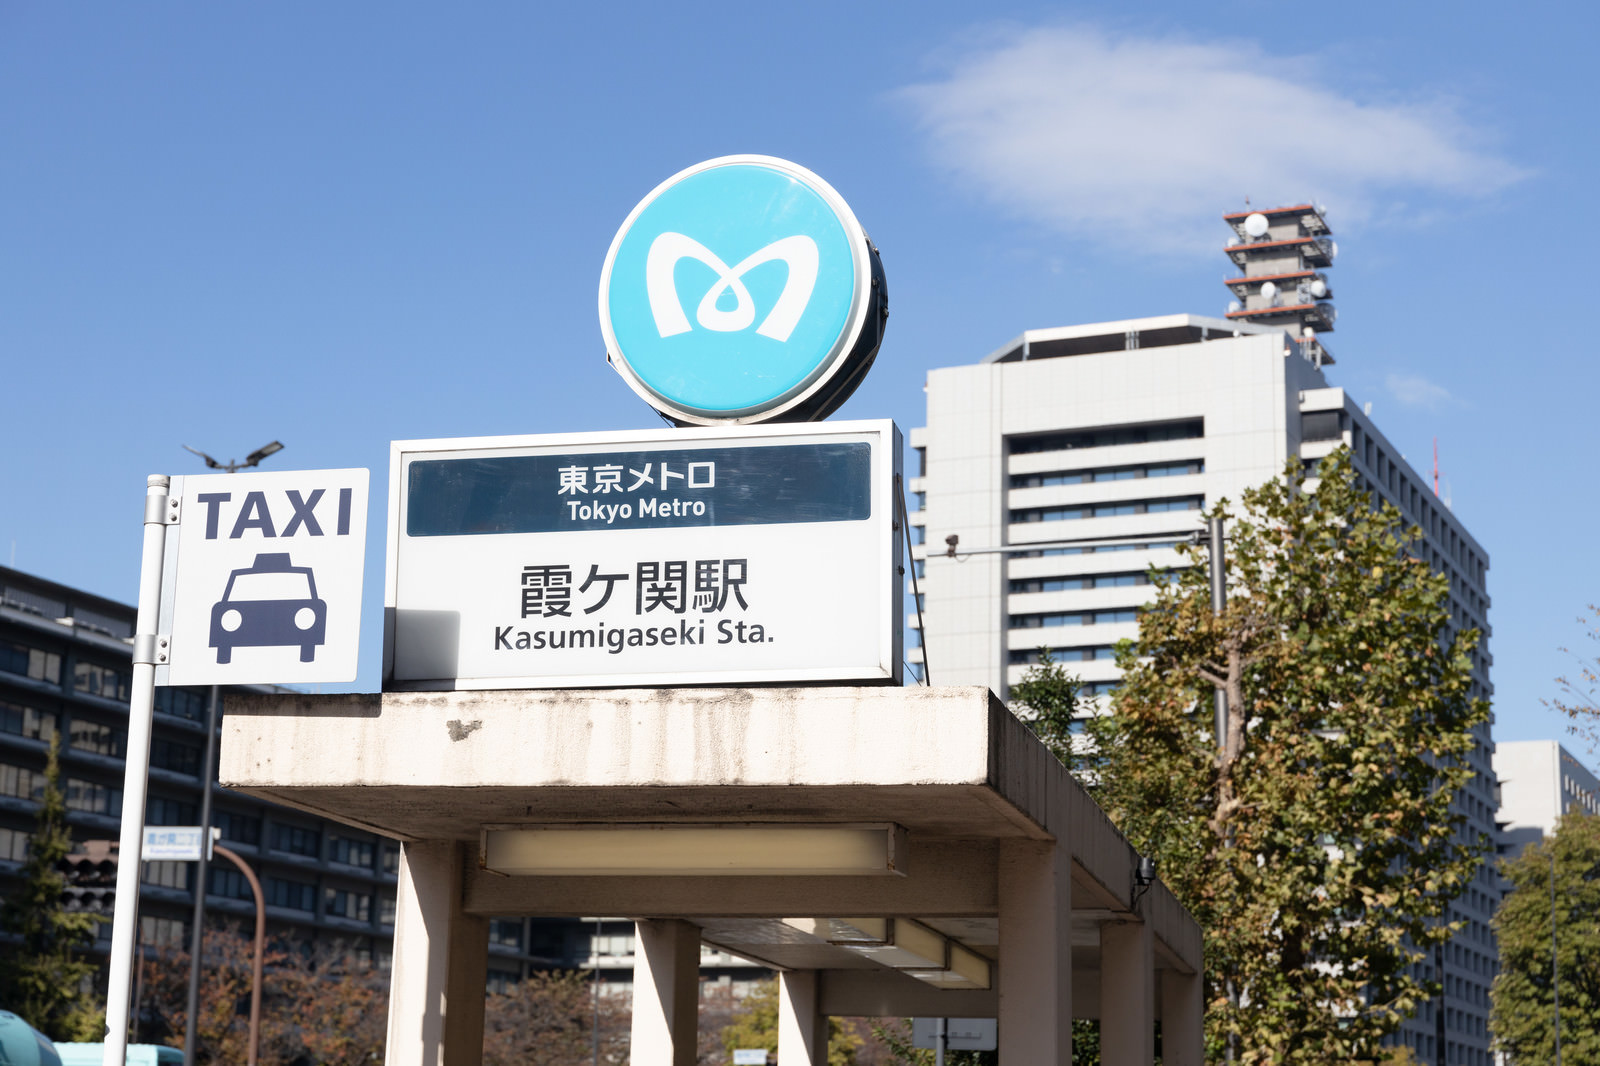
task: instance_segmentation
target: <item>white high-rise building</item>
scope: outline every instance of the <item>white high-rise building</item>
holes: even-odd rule
[[[1555,740],[1499,742],[1492,759],[1500,790],[1499,818],[1502,854],[1510,858],[1519,855],[1528,844],[1553,834],[1560,817],[1574,810],[1593,815],[1600,814],[1600,781],[1580,760]]]
[[[927,424],[911,433],[921,472],[910,483],[916,509],[910,516],[923,611],[921,640],[907,657],[937,685],[983,684],[1005,697],[1045,647],[1097,697],[1117,686],[1112,645],[1137,635],[1137,610],[1154,597],[1146,572],[1178,564],[1173,541],[1203,532],[1202,509],[1280,474],[1291,457],[1311,466],[1341,444],[1350,446],[1363,487],[1388,500],[1423,531],[1429,562],[1451,578],[1453,620],[1485,634],[1475,655],[1473,695],[1489,698],[1487,553],[1354,399],[1327,380],[1331,357],[1314,335],[1332,326],[1326,279],[1306,266],[1330,263],[1333,249],[1319,210],[1305,206],[1227,217],[1237,235],[1227,252],[1247,273],[1228,284],[1244,300],[1224,318],[1178,315],[1027,331],[974,364],[934,370],[927,377]],[[1406,1025],[1402,1037],[1421,1062],[1488,1066],[1488,992],[1498,957],[1489,923],[1498,893],[1488,864],[1450,911],[1464,929],[1437,957],[1446,993]],[[1495,785],[1490,725],[1483,725],[1470,760],[1476,777],[1457,799],[1471,832],[1494,839]]]

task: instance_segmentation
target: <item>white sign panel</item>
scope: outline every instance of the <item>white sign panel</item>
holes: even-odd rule
[[[168,530],[161,628],[171,639],[170,666],[158,670],[158,684],[178,685],[349,682],[356,678],[369,475],[365,468],[173,477],[171,493],[180,499],[180,521]]]
[[[997,1046],[998,1027],[996,1019],[973,1019],[951,1018],[943,1019],[945,1023],[944,1046],[946,1050],[995,1050]],[[937,1049],[939,1045],[939,1018],[913,1018],[913,1046],[922,1049]]]
[[[515,688],[816,681],[899,681],[901,669],[895,495],[900,436],[891,422],[881,421],[806,427],[777,426],[400,442],[392,446],[385,683],[391,689]]]
[[[198,826],[145,826],[140,861],[200,861],[207,840],[205,830]]]
[[[732,1053],[732,1060],[733,1066],[766,1066],[769,1062],[769,1052],[765,1049],[735,1049]]]

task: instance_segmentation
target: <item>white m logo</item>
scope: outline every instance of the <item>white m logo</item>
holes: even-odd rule
[[[646,290],[657,330],[663,338],[687,332],[692,328],[679,301],[673,274],[680,259],[693,258],[719,274],[700,302],[695,317],[700,326],[718,332],[735,332],[748,328],[755,319],[755,304],[741,278],[753,267],[779,259],[787,265],[788,276],[780,296],[755,332],[781,342],[788,340],[810,300],[819,271],[819,251],[811,237],[799,235],[783,238],[757,251],[730,269],[720,258],[692,238],[677,232],[663,232],[653,241],[646,257]],[[723,293],[732,291],[736,305],[726,312],[715,306]]]

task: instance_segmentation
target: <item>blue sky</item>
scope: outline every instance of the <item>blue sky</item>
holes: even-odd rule
[[[846,197],[883,251],[893,314],[875,371],[840,415],[920,424],[924,372],[977,359],[1026,328],[1226,307],[1223,212],[1314,197],[1326,204],[1343,253],[1331,276],[1341,310],[1332,372],[1425,473],[1436,436],[1452,505],[1489,551],[1498,738],[1559,737],[1562,722],[1540,706],[1585,640],[1577,616],[1600,595],[1590,544],[1600,523],[1587,465],[1597,441],[1586,263],[1599,236],[1591,47],[1600,19],[1592,5],[1344,4],[1297,8],[1246,0],[1191,4],[878,3],[594,5],[348,3],[73,5],[9,1],[0,8],[0,562],[131,602],[136,595],[144,475],[201,471],[182,443],[227,459],[279,438],[275,469],[370,466],[380,517],[390,439],[651,427],[656,420],[605,365],[595,309],[600,262],[625,213],[661,179],[701,159],[742,151],[785,156],[818,171]],[[361,688],[377,687],[382,550],[372,539]]]

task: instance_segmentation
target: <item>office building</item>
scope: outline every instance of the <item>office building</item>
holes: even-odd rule
[[[60,780],[74,841],[119,839],[135,608],[8,568],[0,567],[0,896],[7,894],[21,871],[36,817],[50,739],[59,738]],[[248,861],[263,885],[270,935],[303,944],[337,945],[386,969],[391,958],[399,842],[220,788],[214,793],[213,818],[224,845]],[[489,923],[489,989],[500,992],[535,969],[597,968],[607,985],[622,992],[632,983],[632,922],[503,917]],[[209,689],[161,687],[156,693],[146,825],[198,824]],[[140,942],[144,947],[189,949],[194,863],[150,861],[141,872]],[[208,924],[221,918],[249,931],[254,919],[253,895],[241,872],[219,856],[210,863],[207,897]],[[770,972],[709,948],[703,955],[703,978],[741,990]],[[111,926],[102,922],[96,952],[109,954]],[[222,689],[223,706],[236,689]]]
[[[1493,762],[1500,789],[1498,821],[1501,827],[1501,853],[1511,859],[1521,854],[1528,844],[1552,835],[1560,818],[1573,811],[1593,815],[1600,814],[1600,780],[1574,755],[1555,740],[1503,741],[1496,745]]]
[[[120,833],[135,613],[134,608],[14,570],[0,567],[0,886],[16,876],[24,860],[41,792],[49,741],[59,739],[60,780],[74,841],[116,840]],[[397,843],[218,788],[214,795],[213,824],[221,829],[221,843],[248,861],[262,882],[271,933],[300,942],[339,942],[359,956],[385,964],[392,930]],[[209,689],[161,687],[156,692],[146,825],[195,825],[199,819]],[[149,862],[141,870],[140,941],[144,946],[188,949],[194,863]],[[209,866],[207,916],[232,919],[248,930],[254,918],[253,893],[238,869],[219,856]],[[109,949],[110,924],[100,925],[100,951]],[[235,689],[221,692],[224,705]]]
[[[1452,623],[1483,632],[1474,660],[1473,696],[1491,696],[1486,552],[1376,424],[1364,406],[1328,378],[1334,359],[1320,338],[1334,325],[1326,269],[1336,252],[1322,211],[1310,204],[1225,216],[1234,234],[1225,251],[1241,274],[1226,281],[1236,300],[1223,318],[1183,314],[1025,331],[973,364],[933,370],[926,379],[927,424],[911,433],[921,472],[909,483],[915,511],[910,515],[924,628],[908,658],[937,685],[987,685],[1004,697],[1045,649],[1083,682],[1091,711],[1119,684],[1112,647],[1138,634],[1137,611],[1154,596],[1147,572],[1179,565],[1173,543],[1203,532],[1202,509],[1279,475],[1291,459],[1311,466],[1342,444],[1350,447],[1361,484],[1423,530],[1422,553],[1450,579]],[[1488,864],[1449,913],[1465,927],[1442,954],[1445,994],[1406,1024],[1402,1038],[1422,1062],[1488,1066],[1488,992],[1498,956],[1489,924],[1497,892]],[[1469,759],[1476,776],[1456,800],[1471,833],[1493,838],[1496,800],[1490,726],[1483,725]]]

